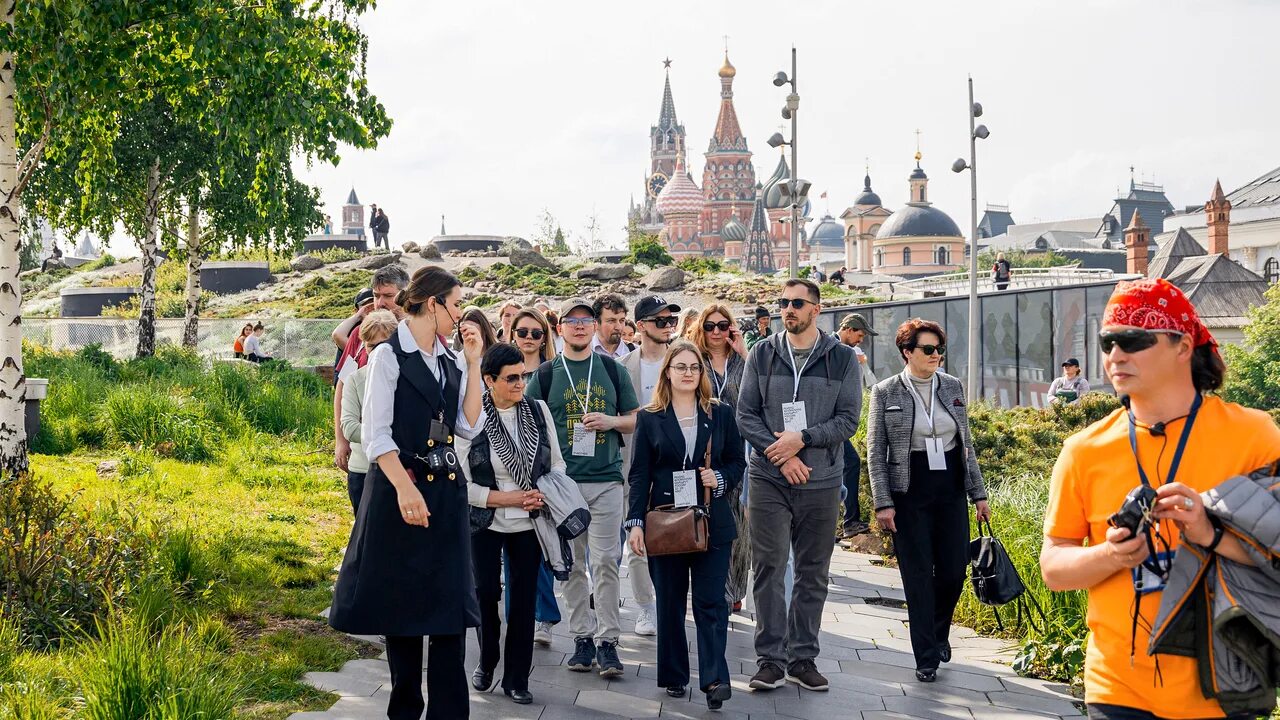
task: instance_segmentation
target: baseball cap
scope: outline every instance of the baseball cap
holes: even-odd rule
[[[857,313],[850,313],[842,318],[840,325],[840,329],[857,330],[863,331],[872,336],[878,335],[878,333],[872,329],[863,316]]]
[[[356,308],[358,309],[369,303],[373,302],[375,298],[373,291],[368,288],[363,288],[356,295],[354,303]]]
[[[565,318],[575,309],[580,307],[586,309],[594,319],[595,315],[592,303],[580,297],[571,297],[561,303],[558,314],[561,319]]]
[[[1070,366],[1079,367],[1080,365],[1078,359],[1074,358],[1070,358],[1061,364],[1063,367]]]
[[[681,312],[681,306],[666,301],[663,297],[655,295],[642,297],[636,304],[634,314],[634,319],[638,321],[648,319],[655,316],[664,310],[670,310],[673,314]]]

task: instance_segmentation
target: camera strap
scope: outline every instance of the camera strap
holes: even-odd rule
[[[1165,480],[1166,484],[1174,481],[1181,460],[1199,410],[1202,404],[1203,397],[1198,391],[1193,402],[1170,465],[1169,471]],[[1144,486],[1152,487],[1139,458],[1137,446],[1137,422],[1131,409],[1128,413],[1129,425],[1129,439],[1140,479]]]

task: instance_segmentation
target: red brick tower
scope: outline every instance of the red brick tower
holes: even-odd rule
[[[1230,257],[1230,252],[1228,238],[1228,231],[1230,220],[1231,202],[1224,196],[1220,181],[1216,181],[1210,200],[1206,203],[1205,210],[1208,232],[1208,254],[1222,254]]]
[[[719,255],[724,254],[724,243],[720,232],[732,216],[745,228],[750,222],[751,204],[754,199],[755,174],[751,161],[752,155],[739,125],[733,101],[732,83],[737,71],[729,61],[726,50],[724,63],[718,72],[721,86],[721,104],[715,130],[707,151],[703,179],[703,190],[706,202],[699,219],[699,225],[703,248],[708,254]]]

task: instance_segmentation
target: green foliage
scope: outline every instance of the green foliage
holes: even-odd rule
[[[670,265],[674,264],[674,260],[668,253],[666,249],[657,236],[636,233],[630,236],[628,241],[630,252],[623,261],[634,264],[644,264],[652,267]]]
[[[101,256],[74,269],[78,272],[87,272],[99,270],[114,266],[118,262],[116,258],[109,253],[104,252]]]
[[[352,249],[337,247],[330,247],[309,253],[326,264],[331,264],[345,262],[358,259],[365,256],[365,253]]]
[[[368,287],[373,271],[358,269],[350,269],[334,273],[328,276],[320,275],[306,281],[289,303],[296,309],[296,316],[303,318],[332,318],[345,317],[351,314],[354,297],[360,290]]]
[[[1002,252],[1013,268],[1045,268],[1071,265],[1074,261],[1051,250],[1042,252],[1031,252],[1020,250],[1007,250]],[[987,250],[979,253],[977,261],[979,275],[989,274],[996,261],[997,251]]]
[[[107,439],[118,444],[148,448],[159,453],[190,461],[201,461],[211,459],[216,453],[218,431],[205,404],[200,400],[193,397],[167,392],[162,388],[145,386],[124,387],[111,391],[104,401],[101,412],[101,421],[107,429]]]
[[[1252,407],[1269,410],[1280,409],[1280,285],[1271,285],[1266,294],[1266,303],[1249,311],[1249,323],[1243,328],[1245,342],[1241,345],[1229,345],[1224,348],[1224,359],[1229,370],[1222,393],[1223,399]]]
[[[677,263],[677,267],[695,275],[710,275],[720,273],[725,269],[723,265],[718,259],[707,257],[701,257],[699,258],[686,258]]]
[[[494,305],[505,299],[501,296],[481,293],[469,299],[468,304],[483,308]]]
[[[57,268],[46,272],[35,273],[31,276],[22,279],[22,289],[24,297],[36,294],[53,284],[73,274],[75,270],[67,268]]]
[[[468,265],[457,275],[464,284],[480,279],[498,282],[503,290],[520,290],[537,295],[554,296],[567,296],[577,294],[596,285],[593,281],[583,281],[572,278],[568,269],[550,269],[533,266],[516,267],[503,263],[496,263],[490,267],[483,269]]]
[[[237,248],[217,252],[211,255],[208,259],[212,261],[249,261],[268,262],[271,274],[283,274],[291,271],[291,254],[302,249],[301,242],[281,248],[263,247]]]

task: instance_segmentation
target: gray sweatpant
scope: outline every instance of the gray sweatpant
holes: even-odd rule
[[[574,564],[569,579],[563,584],[563,597],[569,609],[569,633],[575,638],[594,635],[596,641],[617,642],[620,634],[619,605],[619,574],[618,563],[620,556],[619,538],[623,519],[623,499],[622,482],[582,483],[578,484],[591,514],[591,521],[587,532],[572,540]],[[596,627],[592,628],[590,604],[592,592],[595,598]],[[589,583],[586,559],[589,553],[591,579]]]
[[[831,556],[834,549],[836,524],[840,511],[840,487],[813,489],[780,486],[751,472],[749,479],[748,507],[755,582],[753,592],[756,615],[755,648],[760,666],[771,663],[790,671],[799,661],[816,659],[819,653],[819,632],[828,590]],[[795,579],[789,611],[784,594],[784,580],[789,556],[793,552]]]

